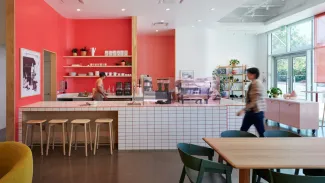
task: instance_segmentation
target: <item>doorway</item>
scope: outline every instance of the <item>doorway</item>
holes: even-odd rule
[[[56,99],[57,92],[56,91],[56,54],[57,53],[46,50],[44,50],[43,53],[44,64],[43,65],[43,100],[46,101],[55,101]]]
[[[307,54],[303,53],[301,54],[289,55],[285,56],[277,57],[274,58],[275,64],[275,72],[276,70],[275,79],[275,86],[281,89],[284,94],[286,93],[290,93],[293,91],[295,91],[299,100],[300,99],[306,100],[307,98],[307,93],[304,91],[307,91],[307,86],[308,82],[307,75]]]

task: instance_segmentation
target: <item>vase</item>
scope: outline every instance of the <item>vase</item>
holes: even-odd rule
[[[232,67],[236,67],[236,64],[234,63],[232,63]]]
[[[77,56],[78,55],[77,52],[73,52],[73,56]]]
[[[125,62],[121,62],[121,66],[125,66]]]
[[[87,51],[81,51],[81,56],[86,56],[87,55]]]
[[[278,98],[278,96],[279,95],[275,94],[274,93],[273,98]]]

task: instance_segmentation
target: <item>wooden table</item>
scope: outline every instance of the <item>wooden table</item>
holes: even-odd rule
[[[250,169],[289,169],[304,168],[309,169],[318,168],[325,169],[325,138],[305,138],[300,138],[202,138],[208,144],[232,166],[235,168],[239,169],[239,183],[250,183]]]

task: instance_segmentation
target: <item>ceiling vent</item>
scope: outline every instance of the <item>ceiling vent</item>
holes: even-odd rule
[[[165,22],[154,22],[156,23],[152,23],[152,26],[156,28],[156,29],[160,29],[167,28],[169,24]]]
[[[158,0],[158,4],[182,4],[184,0]]]

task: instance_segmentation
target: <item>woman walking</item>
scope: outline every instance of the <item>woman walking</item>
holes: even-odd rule
[[[254,125],[258,132],[260,137],[264,137],[265,128],[264,127],[264,112],[266,108],[266,106],[264,96],[264,89],[262,83],[258,80],[260,73],[258,69],[256,68],[251,68],[247,69],[247,76],[250,81],[251,79],[251,84],[250,84],[247,92],[246,101],[246,106],[243,110],[239,111],[237,115],[239,116],[245,114],[242,124],[240,131],[245,131],[247,132],[252,125]]]

